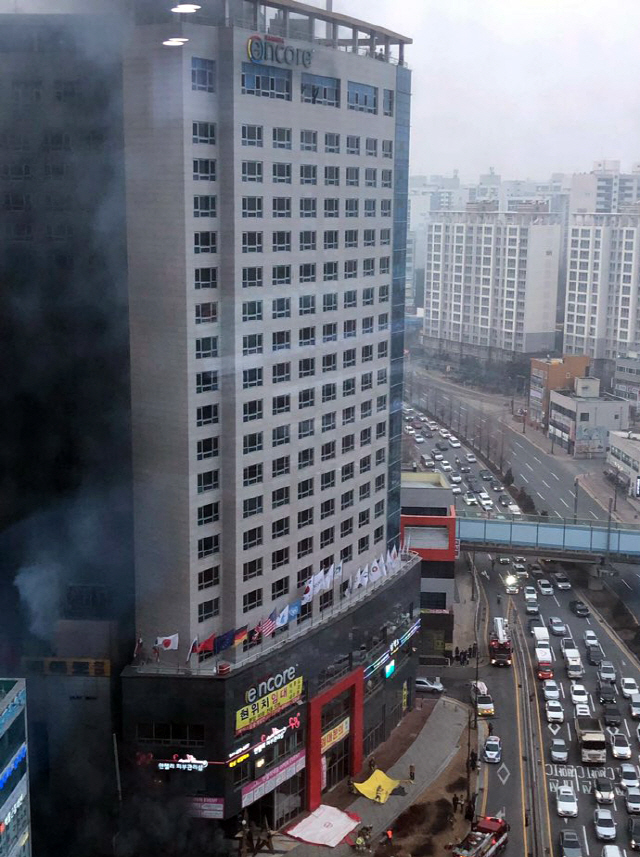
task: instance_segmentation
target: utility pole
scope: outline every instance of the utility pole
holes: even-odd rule
[[[607,539],[607,544],[605,554],[607,564],[609,560],[610,548],[611,529],[612,519],[612,515],[613,499],[609,497],[608,512]]]
[[[574,524],[578,523],[577,522],[578,500],[578,477],[576,476],[574,480]]]

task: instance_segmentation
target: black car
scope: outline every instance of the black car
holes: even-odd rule
[[[620,727],[622,720],[622,716],[620,711],[615,704],[605,704],[603,707],[603,720],[606,727]]]
[[[509,506],[509,505],[512,501],[510,497],[505,494],[503,494],[498,497],[498,503],[505,508]]]
[[[458,463],[460,459],[456,459],[456,463],[458,467],[460,473],[465,474],[470,473],[471,469],[469,465],[462,462]]]
[[[441,441],[437,443],[436,444],[436,448],[441,451],[444,452],[449,450],[449,446],[446,442]]]
[[[594,794],[597,804],[612,804],[614,799],[614,794],[613,783],[605,777],[596,777],[594,783]]]
[[[570,829],[561,830],[560,837],[560,844],[559,857],[583,857],[583,850],[577,832]]]
[[[605,704],[612,704],[616,702],[616,685],[611,682],[598,679],[596,685],[596,691],[599,702]]]
[[[587,662],[591,665],[599,666],[604,659],[604,653],[600,645],[592,645],[587,647]]]
[[[627,830],[629,838],[629,847],[633,850],[640,850],[640,818],[628,818]]]
[[[577,616],[586,618],[590,616],[590,611],[586,604],[579,600],[574,600],[569,603],[570,610]]]
[[[432,438],[434,437],[434,433],[430,430],[428,430],[422,429],[420,433],[426,438]]]
[[[490,481],[494,479],[493,474],[488,470],[484,469],[479,471],[479,475],[482,480],[485,481]]]

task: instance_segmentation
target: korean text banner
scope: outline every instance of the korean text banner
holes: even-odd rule
[[[303,690],[303,678],[301,675],[279,689],[259,698],[254,702],[247,705],[236,711],[236,735],[249,730],[274,716],[288,706],[296,702],[301,698]]]

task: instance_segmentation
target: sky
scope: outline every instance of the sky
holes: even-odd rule
[[[457,168],[463,181],[473,181],[492,166],[504,179],[547,179],[552,172],[589,172],[595,159],[621,160],[621,168],[628,172],[640,157],[640,2],[636,0],[465,0],[334,0],[334,10],[386,27],[414,39],[405,56],[413,72],[411,174],[450,174]]]

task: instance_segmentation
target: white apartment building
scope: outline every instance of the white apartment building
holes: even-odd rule
[[[640,163],[633,164],[631,173],[621,173],[619,160],[600,160],[594,162],[591,173],[578,173],[573,175],[571,180],[570,203],[571,212],[577,214],[604,213],[623,213],[626,207],[635,204],[640,198]]]
[[[504,353],[525,353],[554,348],[555,320],[561,240],[561,228],[558,216],[548,214],[490,213],[466,211],[441,213],[431,219],[427,230],[424,341],[426,345],[444,349],[457,349],[462,345],[475,346],[477,354],[489,355],[489,348]]]

